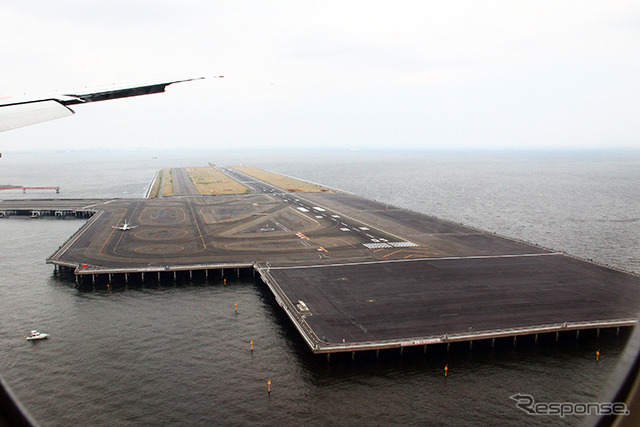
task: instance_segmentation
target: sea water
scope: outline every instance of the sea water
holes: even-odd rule
[[[264,285],[249,279],[227,282],[166,283],[105,290],[78,290],[72,280],[54,276],[52,266],[43,263],[85,221],[75,219],[33,218],[0,218],[0,372],[30,413],[44,426],[79,425],[389,425],[574,425],[579,417],[531,417],[519,409],[509,397],[517,393],[531,394],[538,402],[596,402],[616,364],[628,334],[605,333],[600,339],[567,340],[476,348],[426,351],[384,351],[379,358],[362,356],[326,359],[312,355]],[[5,153],[0,164],[0,184],[61,187],[60,195],[50,191],[1,191],[0,198],[102,198],[143,197],[156,171],[166,167],[248,164],[339,188],[365,197],[514,237],[636,272],[640,271],[640,152],[401,152],[399,151],[206,152],[63,152]],[[49,340],[28,343],[23,336],[33,328],[52,334]],[[595,350],[600,350],[600,362],[595,362]],[[447,379],[442,372],[445,363],[449,368]]]

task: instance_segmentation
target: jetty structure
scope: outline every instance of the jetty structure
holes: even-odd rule
[[[249,167],[219,167],[211,164],[206,168],[159,170],[143,199],[77,200],[60,199],[0,201],[0,215],[46,215],[91,217],[85,224],[47,260],[58,271],[73,273],[78,284],[103,285],[118,282],[140,282],[203,278],[221,279],[249,274],[262,279],[313,353],[339,353],[412,347],[458,343],[491,342],[543,337],[558,340],[561,335],[599,334],[602,329],[615,330],[636,325],[640,303],[640,276],[556,251],[293,178]],[[126,221],[132,228],[120,227]]]

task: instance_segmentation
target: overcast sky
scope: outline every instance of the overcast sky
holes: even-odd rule
[[[640,1],[592,1],[332,1],[141,1],[32,0],[4,3],[0,6],[1,68],[0,96],[159,80],[222,75],[226,77],[171,86],[168,93],[74,107],[77,115],[0,134],[1,151],[49,148],[132,148],[136,147],[277,148],[302,147],[327,148],[404,147],[449,148],[573,148],[640,147]]]

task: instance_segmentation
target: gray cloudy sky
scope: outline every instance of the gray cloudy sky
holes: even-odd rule
[[[32,0],[4,3],[0,8],[1,96],[177,78],[226,75],[222,78],[171,86],[166,94],[75,107],[76,116],[0,134],[2,151],[39,148],[308,147],[548,148],[640,147],[640,1],[384,1],[141,1]]]

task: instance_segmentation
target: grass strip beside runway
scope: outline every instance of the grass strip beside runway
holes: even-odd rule
[[[199,194],[206,195],[219,195],[242,194],[248,193],[249,189],[237,181],[222,173],[210,167],[194,167],[185,169]]]
[[[283,189],[289,192],[330,192],[330,190],[321,186],[271,172],[248,166],[235,166],[234,169],[258,179],[267,183]]]

